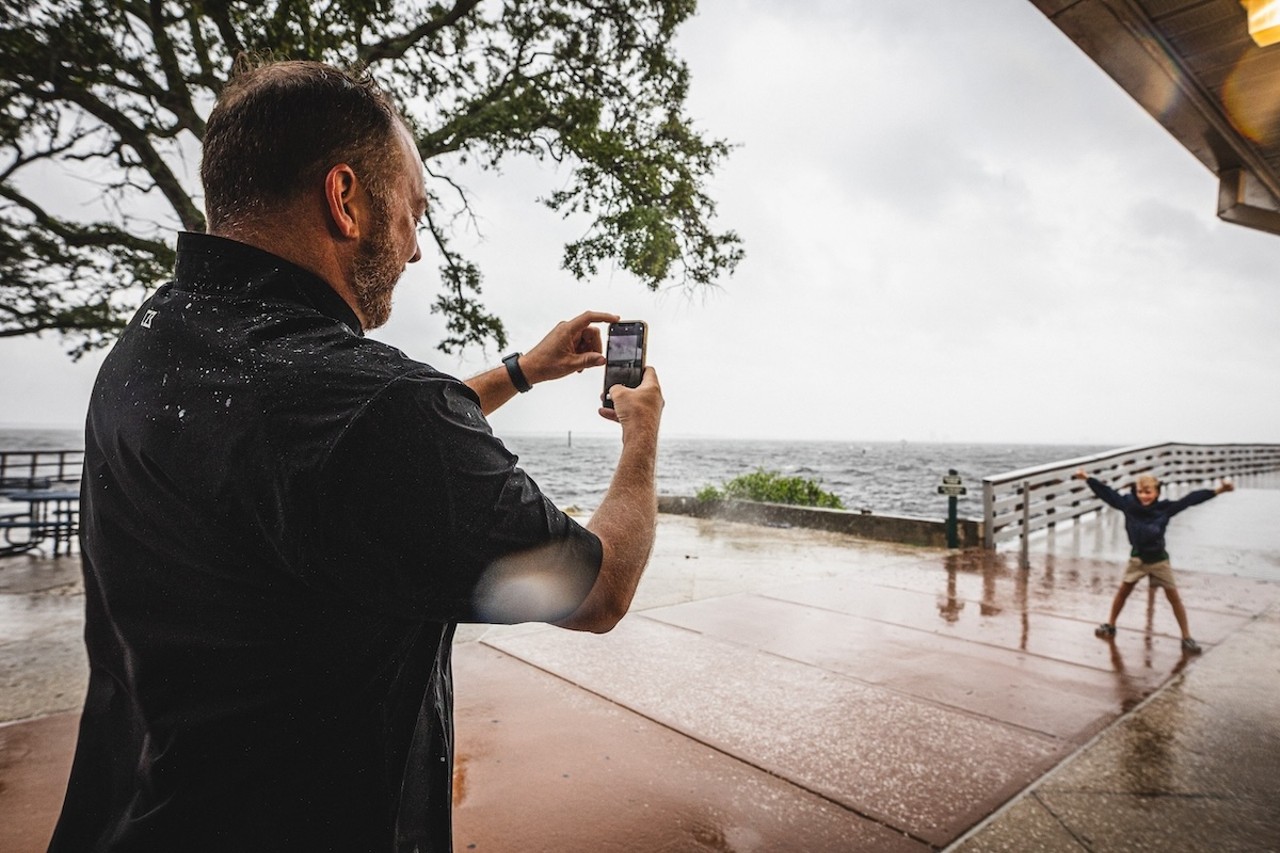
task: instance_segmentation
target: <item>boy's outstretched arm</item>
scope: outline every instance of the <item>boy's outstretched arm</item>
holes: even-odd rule
[[[1170,502],[1168,514],[1173,515],[1193,506],[1203,503],[1222,493],[1232,491],[1236,488],[1231,480],[1223,480],[1223,482],[1214,489],[1200,489],[1192,491],[1180,499]]]
[[[1087,485],[1094,494],[1103,501],[1114,508],[1123,510],[1124,506],[1123,497],[1116,491],[1096,478],[1089,475],[1082,467],[1073,475],[1073,479],[1085,480]]]

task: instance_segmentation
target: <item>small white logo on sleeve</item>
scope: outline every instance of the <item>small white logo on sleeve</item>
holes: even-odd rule
[[[145,315],[141,323],[141,327],[150,329],[152,326],[152,321],[156,316],[158,312],[155,310],[148,310]]]

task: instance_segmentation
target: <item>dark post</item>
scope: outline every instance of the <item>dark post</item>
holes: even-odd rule
[[[948,548],[959,548],[958,533],[957,506],[958,496],[963,495],[967,492],[956,469],[949,469],[948,474],[943,477],[943,482],[938,488],[938,493],[948,495],[948,513],[945,528]]]
[[[958,498],[954,496],[948,496],[948,513],[946,525],[947,547],[953,549],[958,548],[957,521],[957,506]]]

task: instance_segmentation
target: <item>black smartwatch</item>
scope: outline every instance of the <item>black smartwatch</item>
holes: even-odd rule
[[[518,362],[521,353],[517,352],[509,355],[502,359],[502,361],[515,388],[521,393],[530,391],[532,386],[528,381],[521,368]]]

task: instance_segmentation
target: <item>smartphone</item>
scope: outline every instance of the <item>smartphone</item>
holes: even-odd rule
[[[636,388],[642,381],[645,364],[647,333],[647,324],[642,321],[625,321],[610,324],[607,338],[603,404],[607,408],[613,408],[613,402],[608,390],[618,384]]]

